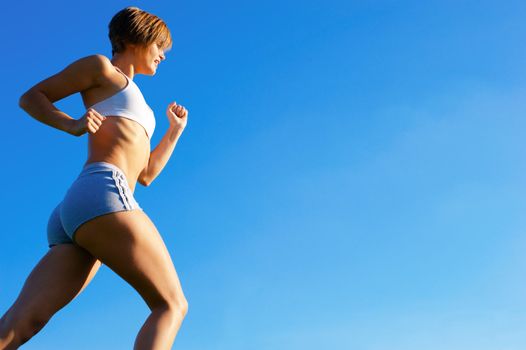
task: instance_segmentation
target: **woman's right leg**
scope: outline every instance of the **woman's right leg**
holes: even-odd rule
[[[188,305],[183,293],[176,271],[168,251],[156,227],[146,214],[140,209],[115,212],[96,217],[84,223],[77,229],[74,237],[75,242],[115,272],[137,290],[152,312],[137,335],[134,350],[167,350],[171,348],[178,330],[186,314]]]

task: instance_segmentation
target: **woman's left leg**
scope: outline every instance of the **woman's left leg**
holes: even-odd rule
[[[99,269],[101,262],[80,246],[73,244],[60,244],[52,247],[34,268],[28,277],[17,299],[9,309],[0,319],[0,350],[7,350],[16,349],[40,331],[53,315],[77,296],[89,283]]]

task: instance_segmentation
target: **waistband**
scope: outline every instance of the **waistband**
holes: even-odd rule
[[[82,170],[78,176],[78,179],[100,171],[112,171],[112,176],[122,196],[125,196],[125,189],[129,190],[133,197],[133,192],[130,188],[126,177],[123,171],[119,167],[114,164],[106,162],[101,161],[85,164],[82,169]],[[122,185],[124,185],[124,190]]]
[[[91,171],[112,169],[118,172],[119,173],[124,174],[124,172],[117,166],[111,163],[100,161],[98,162],[94,162],[86,164],[84,166],[82,169],[81,173],[89,172]]]

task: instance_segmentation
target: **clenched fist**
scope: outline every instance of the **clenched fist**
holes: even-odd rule
[[[175,127],[181,129],[186,128],[188,111],[182,105],[178,105],[175,101],[168,105],[167,111],[166,111],[171,127]]]
[[[75,136],[80,136],[88,132],[92,134],[96,133],[102,124],[107,118],[99,113],[95,110],[93,108],[89,108],[83,116],[79,120],[74,120],[70,129],[69,133]]]

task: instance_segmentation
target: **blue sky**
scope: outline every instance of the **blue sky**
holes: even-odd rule
[[[17,107],[18,97],[29,87],[81,57],[96,53],[111,55],[106,26],[114,13],[131,4],[163,17],[173,32],[174,46],[154,77],[138,76],[134,78],[158,119],[151,146],[157,145],[168,125],[164,110],[173,99],[189,108],[188,125],[165,169],[149,188],[137,187],[135,197],[159,229],[171,253],[190,307],[173,349],[300,349],[405,350],[524,349],[526,345],[526,247],[524,139],[526,103],[525,3],[518,1],[275,1],[111,2],[94,0],[83,10],[66,2],[13,2],[5,6],[3,67],[4,132],[1,141],[4,170],[0,174],[4,189],[1,202],[3,251],[0,255],[0,313],[12,303],[29,272],[46,251],[46,220],[86,161],[87,137],[76,138],[37,122]],[[104,265],[87,290],[59,313],[23,349],[130,349],[148,310],[136,292]],[[58,102],[56,106],[77,119],[84,113],[79,95]]]

